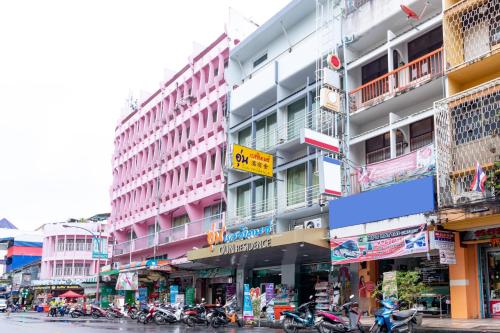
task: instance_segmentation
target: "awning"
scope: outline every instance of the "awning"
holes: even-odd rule
[[[114,270],[104,271],[106,272],[101,272],[100,275],[103,276],[115,275],[119,274],[120,271],[117,269],[112,269]]]
[[[195,262],[199,262],[216,267],[243,266],[253,267],[277,265],[294,263],[298,264],[330,260],[330,253],[329,244],[327,236],[328,232],[325,228],[318,228],[316,229],[304,229],[294,230],[278,234],[257,237],[244,240],[231,242],[213,246],[213,249],[205,248],[189,251],[187,254],[188,259]]]
[[[165,270],[170,270],[170,266],[171,260],[159,260],[154,259],[150,260],[140,261],[120,265],[118,269],[119,271],[120,272],[135,271],[143,269],[147,269],[152,268],[150,269]]]

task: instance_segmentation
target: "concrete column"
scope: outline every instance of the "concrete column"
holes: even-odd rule
[[[451,303],[451,317],[454,319],[475,319],[480,317],[480,302],[478,274],[478,252],[477,245],[473,245],[461,246],[459,233],[455,233],[455,242],[456,264],[449,266],[450,293]]]
[[[297,265],[295,264],[286,264],[281,266],[282,280],[282,284],[286,284],[287,285],[289,289],[294,289],[296,280],[295,278],[296,276],[296,271]]]

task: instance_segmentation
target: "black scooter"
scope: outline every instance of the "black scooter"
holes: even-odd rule
[[[205,300],[206,299],[202,298],[202,302],[193,308],[185,310],[185,322],[189,327],[193,327],[197,324],[204,324],[208,326],[209,325],[209,321],[207,319],[207,311],[205,305]]]

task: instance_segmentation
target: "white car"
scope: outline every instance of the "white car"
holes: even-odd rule
[[[7,309],[7,300],[5,299],[0,299],[0,311],[5,312]]]

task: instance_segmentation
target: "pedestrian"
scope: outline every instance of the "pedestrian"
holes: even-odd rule
[[[359,299],[360,303],[361,313],[370,315],[370,306],[371,308],[370,299],[370,294],[368,290],[366,285],[364,276],[362,274],[359,279],[358,289],[359,291]]]

